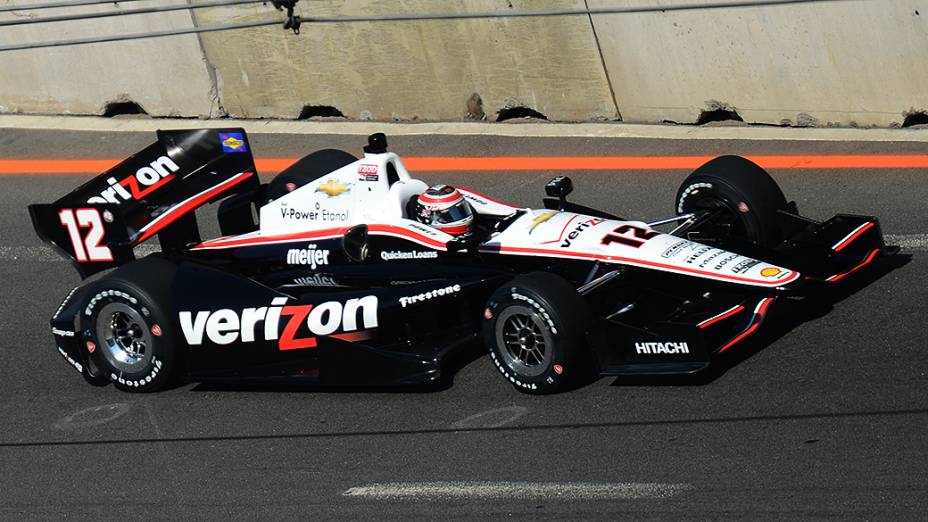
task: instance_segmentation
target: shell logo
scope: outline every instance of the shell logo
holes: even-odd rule
[[[780,268],[772,267],[768,267],[761,270],[760,274],[764,277],[775,277],[783,272]]]

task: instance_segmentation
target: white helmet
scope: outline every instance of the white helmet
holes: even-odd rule
[[[471,232],[474,216],[473,211],[460,192],[454,187],[446,185],[434,185],[418,196],[415,207],[415,218],[421,222],[451,235],[462,235]]]

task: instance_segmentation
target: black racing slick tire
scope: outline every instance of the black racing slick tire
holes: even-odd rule
[[[585,301],[571,284],[557,275],[543,272],[533,272],[516,278],[496,291],[490,298],[484,313],[483,334],[493,364],[518,391],[531,394],[549,394],[569,389],[590,376],[592,365],[587,356],[586,335],[588,317]]]
[[[159,304],[158,290],[150,291],[142,284],[130,278],[119,277],[117,272],[96,282],[87,295],[87,299],[81,311],[81,330],[86,344],[87,356],[103,375],[113,382],[118,389],[129,392],[153,392],[164,388],[175,376],[178,356],[174,329],[168,315]]]
[[[268,203],[304,185],[336,170],[357,161],[356,157],[347,152],[335,149],[324,149],[312,153],[305,156],[273,178],[267,187],[265,194]]]
[[[706,163],[690,174],[681,185],[676,196],[676,213],[681,214],[718,210],[718,220],[726,226],[724,234],[730,234],[764,247],[775,247],[783,238],[778,210],[789,210],[788,204],[779,186],[763,168],[745,158],[737,156],[721,156]]]

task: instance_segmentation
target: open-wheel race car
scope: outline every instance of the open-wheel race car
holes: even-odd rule
[[[801,216],[766,171],[744,158],[729,155],[713,159],[689,175],[677,192],[674,216],[651,222],[628,220],[568,201],[571,179],[557,176],[545,186],[544,209],[520,208],[461,187],[431,186],[410,176],[399,156],[388,151],[383,134],[371,135],[361,159],[336,149],[308,154],[266,184],[259,182],[247,136],[242,129],[158,131],[158,141],[53,203],[29,206],[36,232],[74,264],[86,282],[69,293],[50,320],[58,352],[93,385],[112,383],[127,391],[157,390],[176,378],[192,381],[294,380],[330,385],[383,386],[432,382],[441,376],[443,360],[452,352],[481,338],[496,368],[517,389],[532,393],[554,393],[593,375],[683,374],[697,372],[753,335],[770,309],[841,283],[894,248],[885,246],[876,218],[841,214],[821,223]],[[217,202],[221,237],[202,240],[195,213],[198,206]],[[157,236],[162,250],[136,260],[133,247]]]

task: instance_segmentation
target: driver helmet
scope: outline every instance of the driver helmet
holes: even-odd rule
[[[418,196],[415,207],[415,219],[450,235],[463,235],[471,232],[474,219],[473,211],[470,205],[455,187],[446,185],[434,185]]]

